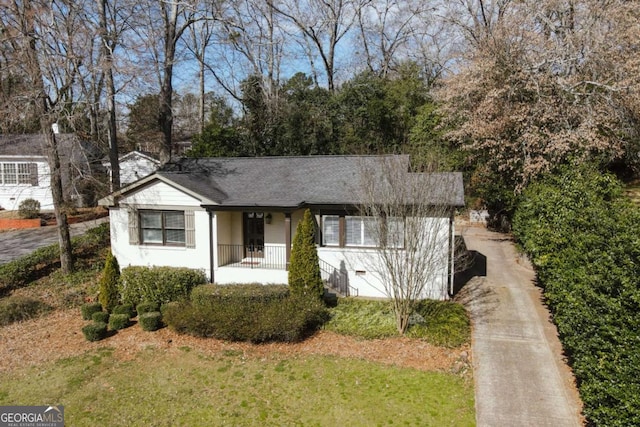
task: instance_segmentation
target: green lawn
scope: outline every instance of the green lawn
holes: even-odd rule
[[[359,360],[317,356],[301,358],[246,358],[242,353],[230,351],[216,357],[206,357],[189,348],[171,352],[153,349],[144,350],[132,361],[121,361],[113,357],[111,349],[106,348],[82,356],[61,360],[50,366],[41,366],[0,374],[0,405],[64,405],[66,424],[72,426],[176,426],[251,425],[360,426],[393,425],[428,426],[470,426],[475,424],[473,384],[467,379],[450,374],[392,367]]]

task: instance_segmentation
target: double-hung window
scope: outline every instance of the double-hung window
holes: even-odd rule
[[[9,185],[16,185],[23,184],[36,186],[38,185],[37,164],[33,163],[16,163],[12,162],[10,163],[0,163],[0,184]]]
[[[370,247],[378,246],[377,237],[378,231],[377,229],[378,225],[375,217],[359,216],[346,216],[346,239],[345,241],[347,246]]]
[[[140,211],[140,231],[141,243],[146,244],[152,244],[172,246],[185,246],[185,216],[183,211]]]
[[[339,223],[340,219],[338,215],[329,215],[323,217],[322,226],[322,233],[323,245],[330,246],[340,246],[340,227]]]

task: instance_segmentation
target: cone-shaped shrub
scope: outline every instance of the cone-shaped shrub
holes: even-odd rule
[[[324,286],[321,278],[318,255],[314,237],[315,225],[311,212],[307,209],[304,214],[302,221],[299,222],[293,242],[288,278],[291,294],[321,299],[324,293]]]
[[[99,300],[103,307],[107,312],[111,312],[114,307],[118,304],[119,300],[118,284],[120,273],[118,262],[111,252],[109,252],[106,259],[102,276],[100,280],[99,295]]]

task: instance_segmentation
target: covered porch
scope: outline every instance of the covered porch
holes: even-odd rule
[[[303,210],[280,212],[273,210],[256,211],[240,210],[236,211],[212,211],[213,238],[212,281],[219,283],[238,283],[249,282],[276,283],[287,283],[291,255],[292,237],[297,226],[303,215]],[[357,289],[349,286],[348,275],[339,269],[320,259],[321,276],[328,288],[344,296],[357,295]]]

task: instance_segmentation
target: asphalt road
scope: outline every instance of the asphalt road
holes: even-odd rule
[[[0,265],[4,264],[27,254],[40,247],[46,246],[58,242],[57,229],[54,225],[45,227],[0,232]],[[103,222],[108,222],[108,217],[98,219],[70,225],[70,233],[72,237],[82,234],[87,230]]]
[[[477,426],[582,426],[583,422],[580,412],[581,404],[572,373],[562,357],[562,350],[555,327],[550,320],[548,311],[542,302],[541,290],[534,285],[535,274],[527,260],[519,256],[509,236],[488,231],[484,228],[470,227],[463,234],[468,248],[477,251],[486,262],[486,276],[473,278],[458,295],[469,309],[473,324],[472,347],[475,387]]]

